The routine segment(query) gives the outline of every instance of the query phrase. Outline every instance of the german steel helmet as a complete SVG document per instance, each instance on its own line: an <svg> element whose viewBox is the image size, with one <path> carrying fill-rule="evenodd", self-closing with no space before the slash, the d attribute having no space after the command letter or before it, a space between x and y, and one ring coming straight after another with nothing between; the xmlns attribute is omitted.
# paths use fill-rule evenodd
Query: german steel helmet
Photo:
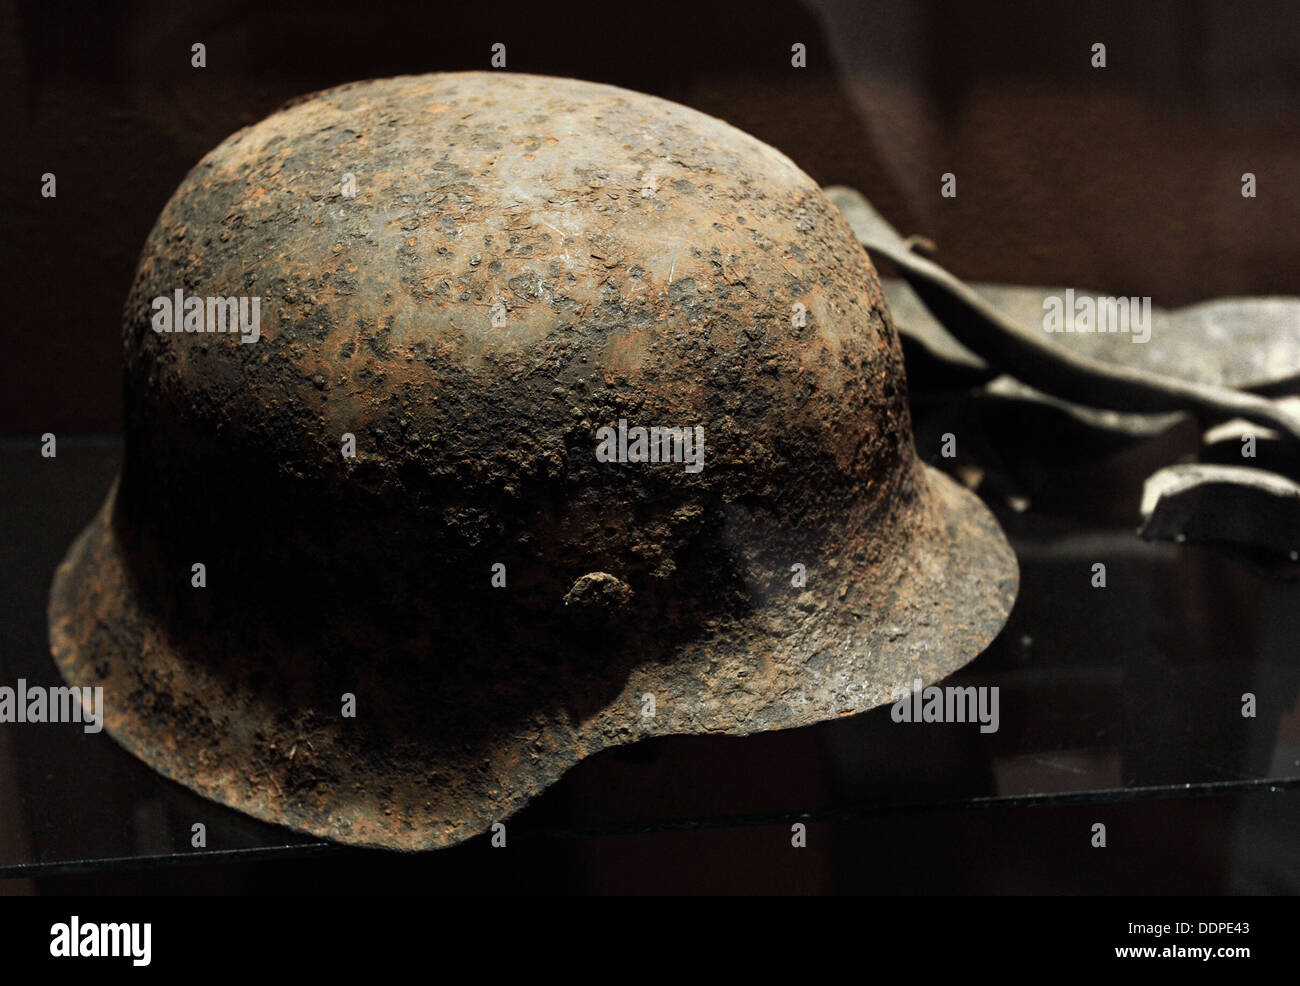
<svg viewBox="0 0 1300 986"><path fill-rule="evenodd" d="M108 732L163 775L253 816L342 842L410 850L443 847L488 830L593 751L660 733L748 733L813 723L891 702L915 683L940 679L977 655L1001 629L1018 587L1017 563L993 517L975 497L915 456L899 340L868 257L816 184L780 152L718 120L667 101L604 85L537 76L468 72L361 82L306 97L227 139L188 174L151 231L125 310L125 463L105 503L56 571L49 610L52 651L69 684L103 686Z"/></svg>

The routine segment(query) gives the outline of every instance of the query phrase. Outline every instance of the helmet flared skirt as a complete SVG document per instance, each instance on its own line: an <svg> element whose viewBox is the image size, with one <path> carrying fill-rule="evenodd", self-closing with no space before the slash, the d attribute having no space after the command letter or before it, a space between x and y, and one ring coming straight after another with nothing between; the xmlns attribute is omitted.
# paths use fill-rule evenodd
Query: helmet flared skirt
<svg viewBox="0 0 1300 986"><path fill-rule="evenodd" d="M456 654L468 644L414 637L395 647L382 626L303 637L294 618L251 629L218 614L181 633L175 616L150 603L114 519L117 485L56 570L48 611L52 654L69 685L104 687L105 728L118 743L165 776L210 799L263 820L338 842L410 851L440 848L473 837L514 813L586 755L653 735L684 733L743 734L808 725L889 704L916 685L940 681L982 652L1004 625L1019 586L1016 558L993 516L973 494L930 466L918 465L915 502L882 527L877 516L846 517L843 532L816 556L785 555L806 568L805 580L782 576L753 586L746 612L669 642L612 637L608 656L589 641L573 656L563 638L517 652L496 642L490 653ZM736 506L726 520L742 569L749 543L791 532L772 534Z"/></svg>

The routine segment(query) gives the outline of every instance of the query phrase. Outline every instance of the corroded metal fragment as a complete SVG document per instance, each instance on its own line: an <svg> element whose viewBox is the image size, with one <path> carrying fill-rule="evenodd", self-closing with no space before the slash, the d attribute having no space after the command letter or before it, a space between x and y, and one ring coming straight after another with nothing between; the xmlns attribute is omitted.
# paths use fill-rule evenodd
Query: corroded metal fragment
<svg viewBox="0 0 1300 986"><path fill-rule="evenodd" d="M1183 464L1163 468L1145 480L1141 510L1143 521L1138 534L1149 540L1166 540L1211 547L1231 556L1275 578L1300 579L1300 483L1259 468L1214 464Z"/></svg>
<svg viewBox="0 0 1300 986"><path fill-rule="evenodd" d="M1044 341L1076 349L1102 362L1141 366L1173 377L1264 394L1279 394L1300 388L1300 297L1275 296L1216 299L1174 309L1152 306L1149 342L1135 346L1131 335L1109 332L1044 334ZM973 384L989 379L997 372L953 338L903 279L884 278L882 283L894 322L904 337L913 337L935 357L966 373ZM969 287L1014 323L1029 327L1041 325L1048 298L1063 298L1070 289L1078 296L1092 298L1096 307L1103 296L1064 287L1027 286L972 282Z"/></svg>
<svg viewBox="0 0 1300 986"><path fill-rule="evenodd" d="M1001 628L1017 589L1016 561L992 517L975 498L915 458L899 342L866 254L816 185L782 154L719 121L674 104L607 86L530 76L468 72L357 83L310 96L224 141L187 176L151 232L125 309L126 459L118 484L57 572L49 609L52 652L70 682L104 685L111 735L161 772L226 805L330 839L409 850L442 847L486 831L595 750L661 733L758 731L806 724L883 704L916 679L937 680L977 655ZM197 297L260 296L260 338L153 331L151 300L180 290ZM596 433L625 419L638 427L703 428L708 453L698 471L674 461L601 461ZM193 564L205 565L206 586L193 587Z"/></svg>
<svg viewBox="0 0 1300 986"><path fill-rule="evenodd" d="M1219 382L1200 382L1199 374L1171 375L1164 366L1154 370L1151 361L1109 361L1098 357L1096 346L1054 345L1045 340L1060 333L1042 333L1018 321L934 262L915 252L916 240L902 238L860 192L843 186L828 187L827 194L850 222L858 239L871 251L895 264L908 284L962 348L1041 391L1086 406L1138 413L1192 412L1220 418L1241 417L1284 433L1290 440L1300 442L1300 419L1293 409L1253 393L1238 391ZM1293 365L1287 362L1297 335L1291 325L1282 343L1245 370L1233 369L1232 376L1260 373L1259 389L1270 393L1293 382ZM1270 317L1295 317L1294 299L1267 299L1281 302ZM1219 336L1242 323L1226 319ZM1097 338L1086 334L1066 334L1060 338ZM1175 359L1175 367L1187 360Z"/></svg>

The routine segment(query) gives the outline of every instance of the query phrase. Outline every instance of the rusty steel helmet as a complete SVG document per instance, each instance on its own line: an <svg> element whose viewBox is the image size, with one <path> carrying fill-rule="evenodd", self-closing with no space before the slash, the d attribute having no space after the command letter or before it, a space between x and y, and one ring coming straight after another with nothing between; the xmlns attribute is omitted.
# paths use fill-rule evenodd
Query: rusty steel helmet
<svg viewBox="0 0 1300 986"><path fill-rule="evenodd" d="M489 830L589 753L656 734L752 732L811 724L890 702L916 681L937 681L976 656L1001 629L1018 588L1017 562L994 519L974 496L916 458L899 341L868 257L817 185L783 154L723 122L667 101L605 85L537 76L469 72L361 82L308 96L229 138L191 170L153 227L125 308L125 460L113 490L56 572L49 609L52 651L68 683L105 687L106 727L120 744L171 779L256 817L341 842L413 850L446 846Z"/></svg>

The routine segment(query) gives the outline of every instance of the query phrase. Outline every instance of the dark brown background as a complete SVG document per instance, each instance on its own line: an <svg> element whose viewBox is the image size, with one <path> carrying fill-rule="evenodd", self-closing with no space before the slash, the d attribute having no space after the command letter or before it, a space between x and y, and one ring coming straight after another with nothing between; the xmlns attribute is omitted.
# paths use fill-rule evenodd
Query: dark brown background
<svg viewBox="0 0 1300 986"><path fill-rule="evenodd" d="M0 366L0 433L114 432L119 429L118 318L141 245L155 217L185 172L233 129L255 122L295 95L346 81L404 73L488 67L492 43L506 43L509 69L599 80L661 95L724 118L783 150L820 182L857 185L905 232L922 232L938 241L941 261L965 278L1031 284L1076 284L1176 305L1231 294L1295 293L1300 263L1300 5L1292 3L858 4L845 0L707 7L694 0L578 6L537 0L449 5L440 3L216 2L192 6L149 0L107 5L5 0L0 2L4 210L5 344ZM939 197L940 175L949 170L959 178L956 200ZM790 67L790 45L797 40L808 46L808 69ZM1257 174L1259 198L1242 199L1239 176ZM208 68L190 68L190 45L207 44ZM57 174L58 198L40 197L40 175ZM1090 47L1107 44L1108 68L1090 68Z"/></svg>
<svg viewBox="0 0 1300 986"><path fill-rule="evenodd" d="M298 94L357 78L487 66L492 42L507 44L511 70L578 76L659 94L722 117L783 149L818 180L859 186L900 229L933 237L943 262L966 279L1087 287L1148 296L1166 307L1229 294L1297 293L1300 256L1300 4L1012 4L855 4L845 0L707 8L696 1L575 7L572 3L370 4L223 2L189 5L141 0L104 9L44 0L0 0L0 121L3 125L5 339L0 358L0 434L115 432L119 426L119 314L145 234L183 174L220 140ZM993 755L1099 749L1115 786L1266 776L1275 730L1261 729L1250 757L1225 740L1220 699L1256 687L1280 710L1294 707L1294 598L1250 580L1224 562L1129 548L1110 596L1075 591L1093 542L1078 538L1056 555L1026 552L1021 597L1005 635L970 673L1009 682L1007 707L1028 715L985 746L952 731L917 734L904 758L891 758L886 710L799 731L750 737L673 737L589 759L521 816L507 857L476 841L446 852L405 858L332 849L327 857L236 865L218 861L0 882L0 892L431 889L580 891L1217 892L1295 892L1297 791L1053 805L893 811L891 799L923 805L987 791ZM49 860L64 843L118 844L138 854L164 853L194 817L220 818L98 736L74 772L52 770L43 734L15 761L36 803L23 809ZM43 613L50 569L106 489L113 457L88 472L62 443L58 460L40 460L24 438L32 469L0 468L9 529L0 539L0 622L6 649L49 677ZM1101 466L1081 458L1036 490L1035 514L999 516L1019 543L1044 544L1037 512L1060 533L1095 533L1078 518L1083 499L1129 544L1137 482L1174 456L1165 444ZM882 804L882 812L811 824L807 855L787 852L789 823L576 839L537 836L547 824L785 812L845 803ZM1102 817L1118 836L1100 857L1081 834ZM213 820L213 845L232 845L242 819ZM792 42L808 44L809 69L789 67ZM958 199L938 196L943 171L958 175ZM1259 198L1241 199L1241 172L1258 175ZM1090 45L1107 44L1109 68L1089 68ZM58 174L58 199L40 198L40 175ZM208 68L189 67L193 42L207 44Z"/></svg>

